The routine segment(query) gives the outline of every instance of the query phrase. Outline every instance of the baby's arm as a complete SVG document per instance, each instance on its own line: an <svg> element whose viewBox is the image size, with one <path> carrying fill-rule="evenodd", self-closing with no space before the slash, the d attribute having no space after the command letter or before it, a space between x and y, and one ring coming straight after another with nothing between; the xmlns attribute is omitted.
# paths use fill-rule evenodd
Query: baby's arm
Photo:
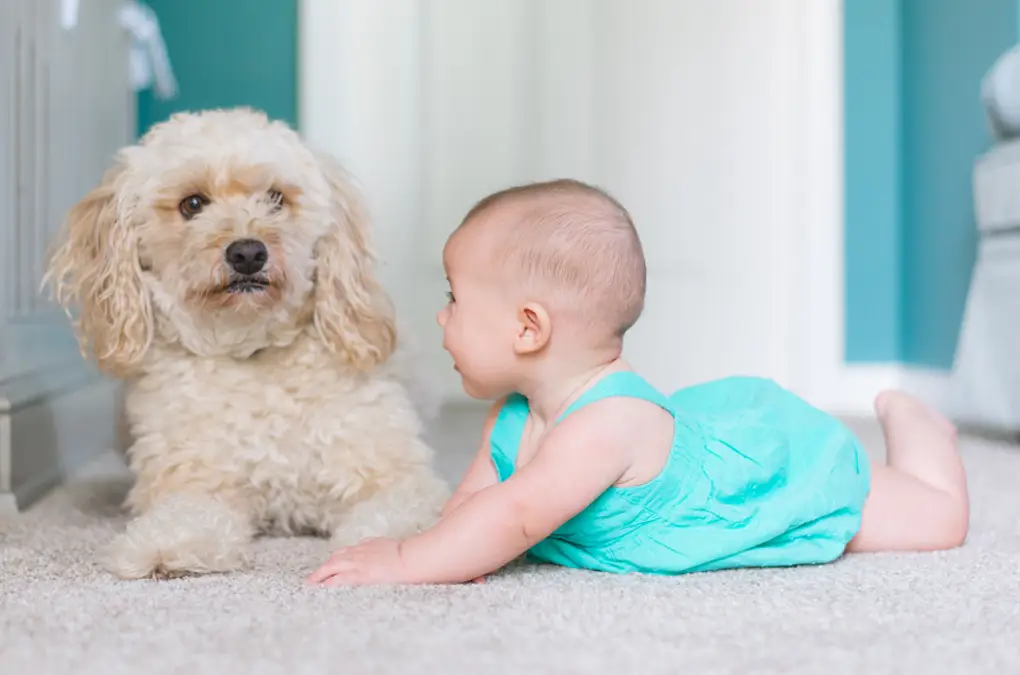
<svg viewBox="0 0 1020 675"><path fill-rule="evenodd" d="M472 580L498 569L525 552L591 503L623 475L632 460L627 428L604 409L605 402L597 402L570 416L551 431L532 460L505 482L493 484L476 493L434 527L401 543L400 555L410 583L454 583Z"/></svg>
<svg viewBox="0 0 1020 675"><path fill-rule="evenodd" d="M442 509L442 516L445 517L475 493L497 482L498 478L491 459L491 452L489 440L493 427L505 400L499 400L492 405L484 423L480 447L474 459L456 489Z"/></svg>

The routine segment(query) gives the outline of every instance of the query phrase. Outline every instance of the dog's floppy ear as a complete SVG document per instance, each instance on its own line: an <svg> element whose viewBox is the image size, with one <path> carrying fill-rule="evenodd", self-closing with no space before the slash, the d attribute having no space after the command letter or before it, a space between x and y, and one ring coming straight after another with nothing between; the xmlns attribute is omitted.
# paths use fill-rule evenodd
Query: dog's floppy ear
<svg viewBox="0 0 1020 675"><path fill-rule="evenodd" d="M330 231L318 242L316 254L316 280L314 322L321 339L333 351L344 356L349 363L362 370L368 370L388 359L395 349L396 331L392 305L374 275L375 257L369 242L368 215L360 196L347 174L332 158L320 155L318 159L330 188L332 221Z"/></svg>
<svg viewBox="0 0 1020 675"><path fill-rule="evenodd" d="M153 331L152 309L142 277L135 237L125 209L118 203L117 189L124 170L118 166L107 171L100 184L71 208L52 251L43 284L50 285L55 299L71 315L72 304L81 308L74 327L83 355L92 356L103 371L118 376L127 374L144 355L151 342Z"/></svg>

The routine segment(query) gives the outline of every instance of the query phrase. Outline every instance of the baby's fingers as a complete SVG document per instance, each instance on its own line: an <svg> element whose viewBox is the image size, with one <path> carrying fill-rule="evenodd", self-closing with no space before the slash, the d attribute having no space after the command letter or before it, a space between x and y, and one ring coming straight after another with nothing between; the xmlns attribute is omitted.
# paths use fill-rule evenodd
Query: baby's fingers
<svg viewBox="0 0 1020 675"><path fill-rule="evenodd" d="M324 564L317 569L307 578L307 582L311 584L318 584L337 574L350 570L352 566L351 562L344 558L331 558L328 562Z"/></svg>
<svg viewBox="0 0 1020 675"><path fill-rule="evenodd" d="M368 581L367 577L356 570L349 570L334 575L325 580L322 584L327 587L334 587L356 585L367 583Z"/></svg>

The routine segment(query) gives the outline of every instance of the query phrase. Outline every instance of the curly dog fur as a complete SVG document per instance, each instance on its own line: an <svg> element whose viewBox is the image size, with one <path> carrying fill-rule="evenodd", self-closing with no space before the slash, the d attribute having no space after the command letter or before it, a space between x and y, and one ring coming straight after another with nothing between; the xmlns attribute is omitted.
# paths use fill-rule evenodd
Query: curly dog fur
<svg viewBox="0 0 1020 675"><path fill-rule="evenodd" d="M396 329L390 302L374 276L367 216L353 183L337 163L311 150L290 127L244 108L179 114L152 128L137 144L123 148L99 185L72 208L52 254L46 280L65 309L80 308L73 325L83 350L105 372L126 381L126 412L132 438L127 461L136 479L126 501L133 518L106 555L110 570L125 579L233 571L248 564L247 545L257 533L325 535L337 546L376 536L405 536L435 522L449 489L432 468L432 451L421 439L421 420L408 394L407 369L399 365ZM248 241L247 253L227 255L228 246Z"/></svg>

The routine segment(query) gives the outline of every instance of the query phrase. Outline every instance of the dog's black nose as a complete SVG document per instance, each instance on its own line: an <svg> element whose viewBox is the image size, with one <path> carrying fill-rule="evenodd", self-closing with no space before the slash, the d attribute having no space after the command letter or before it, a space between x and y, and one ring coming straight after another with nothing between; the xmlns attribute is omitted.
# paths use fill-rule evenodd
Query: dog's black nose
<svg viewBox="0 0 1020 675"><path fill-rule="evenodd" d="M226 248L225 257L229 265L238 273L248 275L257 273L264 267L268 258L268 252L266 246L260 241L252 239L241 239L233 242Z"/></svg>

